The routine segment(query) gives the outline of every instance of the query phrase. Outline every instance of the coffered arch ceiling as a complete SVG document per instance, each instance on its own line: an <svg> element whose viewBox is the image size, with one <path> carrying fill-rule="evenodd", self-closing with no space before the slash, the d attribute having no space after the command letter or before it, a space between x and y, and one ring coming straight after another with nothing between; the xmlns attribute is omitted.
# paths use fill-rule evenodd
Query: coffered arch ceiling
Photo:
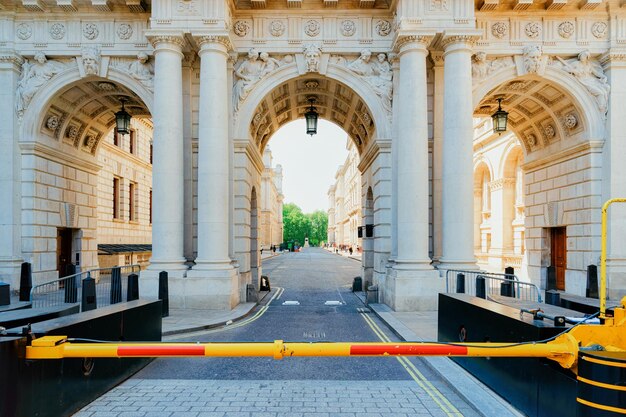
<svg viewBox="0 0 626 417"><path fill-rule="evenodd" d="M250 127L250 134L262 153L273 134L282 126L296 119L304 118L304 114L310 106L309 97L315 97L314 105L321 118L333 122L345 130L354 142L359 152L363 151L375 133L375 126L369 109L361 97L346 85L336 80L318 75L314 76L306 76L290 80L273 89L257 106Z"/></svg>
<svg viewBox="0 0 626 417"><path fill-rule="evenodd" d="M502 98L502 108L509 112L508 121L508 128L515 132L527 154L538 151L561 141L563 145L567 146L566 141L574 142L574 138L585 131L585 117L571 95L555 84L547 80L539 78L521 78L503 83L489 91L474 110L474 117L490 117L498 108L497 98Z"/></svg>
<svg viewBox="0 0 626 417"><path fill-rule="evenodd" d="M94 79L86 81L82 81L69 86L55 96L47 107L41 120L40 132L66 145L72 146L78 150L94 155L100 142L115 125L115 113L121 109L121 101L125 99L125 109L134 118L143 119L151 125L151 115L143 101L131 90L117 83L101 79Z"/></svg>

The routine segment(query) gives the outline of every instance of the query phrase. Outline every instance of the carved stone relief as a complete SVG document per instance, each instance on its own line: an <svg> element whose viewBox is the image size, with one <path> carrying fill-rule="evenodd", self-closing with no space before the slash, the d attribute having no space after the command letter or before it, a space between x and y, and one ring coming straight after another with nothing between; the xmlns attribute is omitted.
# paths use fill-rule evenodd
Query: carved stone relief
<svg viewBox="0 0 626 417"><path fill-rule="evenodd" d="M118 27L116 32L119 39L123 40L127 40L130 39L133 34L133 29L131 25L127 23L123 23L118 26Z"/></svg>
<svg viewBox="0 0 626 417"><path fill-rule="evenodd" d="M280 67L289 64L293 62L293 56L289 55L285 55L281 60L272 57L266 52L259 53L255 48L249 50L247 57L236 66L234 74L235 82L233 88L233 100L234 112L238 111L240 103L247 97L249 93L259 81L273 72Z"/></svg>
<svg viewBox="0 0 626 417"><path fill-rule="evenodd" d="M320 33L321 27L320 23L316 20L310 20L305 23L304 27L304 31L307 36L312 37L318 36Z"/></svg>
<svg viewBox="0 0 626 417"><path fill-rule="evenodd" d="M574 23L570 21L564 21L558 25L558 32L561 37L566 39L570 38L573 34L575 29Z"/></svg>
<svg viewBox="0 0 626 417"><path fill-rule="evenodd" d="M569 129L574 129L578 124L578 119L574 113L568 113L568 114L564 116L563 122L565 127Z"/></svg>
<svg viewBox="0 0 626 417"><path fill-rule="evenodd" d="M17 26L16 30L16 34L18 38L22 40L26 40L30 38L32 35L32 28L29 24L23 23L22 23Z"/></svg>
<svg viewBox="0 0 626 417"><path fill-rule="evenodd" d="M356 32L356 25L354 21L350 20L343 20L341 24L341 32L343 36L349 37L353 36Z"/></svg>
<svg viewBox="0 0 626 417"><path fill-rule="evenodd" d="M501 39L508 35L508 24L504 22L496 22L492 25L491 30L491 32L493 36L499 39Z"/></svg>
<svg viewBox="0 0 626 417"><path fill-rule="evenodd" d="M540 23L536 22L530 22L525 25L525 32L526 36L533 39L539 37L541 33L542 29L542 27Z"/></svg>
<svg viewBox="0 0 626 417"><path fill-rule="evenodd" d="M591 31L593 36L599 39L605 38L607 34L608 29L608 25L604 22L595 22L592 26Z"/></svg>
<svg viewBox="0 0 626 417"><path fill-rule="evenodd" d="M100 61L101 57L99 48L95 47L84 47L82 51L81 61L85 76L86 75L99 75L100 67Z"/></svg>
<svg viewBox="0 0 626 417"><path fill-rule="evenodd" d="M240 37L245 37L248 33L250 29L250 26L248 22L240 20L240 21L235 22L233 29L236 35Z"/></svg>
<svg viewBox="0 0 626 417"><path fill-rule="evenodd" d="M349 63L344 60L344 64L349 70L363 78L373 89L380 98L384 107L387 112L391 113L392 107L393 71L385 53L380 53L376 56L376 60L372 63L371 58L372 54L370 50L365 49L357 59Z"/></svg>
<svg viewBox="0 0 626 417"><path fill-rule="evenodd" d="M83 28L83 35L86 39L91 40L95 40L99 35L99 30L98 26L94 23L86 23Z"/></svg>
<svg viewBox="0 0 626 417"><path fill-rule="evenodd" d="M124 72L125 72L138 81L144 86L151 91L153 91L154 72L154 68L147 53L145 52L139 52L137 55L137 59L133 60L125 59L118 59L114 60L111 66ZM106 87L106 84L110 84L113 90L115 89L115 85L110 83L102 82L98 84L100 88Z"/></svg>
<svg viewBox="0 0 626 417"><path fill-rule="evenodd" d="M528 45L523 48L523 60L525 71L532 74L540 73L542 68L543 63L542 56L542 50L540 46L536 45Z"/></svg>
<svg viewBox="0 0 626 417"><path fill-rule="evenodd" d="M306 64L307 72L319 72L319 67L321 56L321 48L318 44L313 43L304 45L303 50L304 48L304 55Z"/></svg>
<svg viewBox="0 0 626 417"><path fill-rule="evenodd" d="M285 25L282 21L278 20L275 20L271 22L269 27L271 35L275 37L279 37L283 35L285 31Z"/></svg>
<svg viewBox="0 0 626 417"><path fill-rule="evenodd" d="M66 31L65 27L63 24L59 23L55 23L50 26L49 33L52 39L59 40L63 39L65 35Z"/></svg>
<svg viewBox="0 0 626 417"><path fill-rule="evenodd" d="M514 66L514 62L512 57L501 57L493 59L487 59L487 56L485 52L478 52L473 56L472 69L472 77L474 80L479 81L491 74L501 69Z"/></svg>
<svg viewBox="0 0 626 417"><path fill-rule="evenodd" d="M38 52L34 57L34 61L25 60L22 66L21 75L16 88L16 99L15 110L20 119L33 97L39 89L57 74L66 68L66 64L52 60L48 60L43 52Z"/></svg>
<svg viewBox="0 0 626 417"><path fill-rule="evenodd" d="M59 127L60 123L59 117L55 115L54 115L47 117L46 124L46 128L50 129L50 130L54 131Z"/></svg>
<svg viewBox="0 0 626 417"><path fill-rule="evenodd" d="M447 11L448 9L448 0L430 0L429 5L429 10L432 11Z"/></svg>
<svg viewBox="0 0 626 417"><path fill-rule="evenodd" d="M376 24L376 32L377 32L379 36L388 36L391 32L392 26L390 22L386 20L379 20Z"/></svg>

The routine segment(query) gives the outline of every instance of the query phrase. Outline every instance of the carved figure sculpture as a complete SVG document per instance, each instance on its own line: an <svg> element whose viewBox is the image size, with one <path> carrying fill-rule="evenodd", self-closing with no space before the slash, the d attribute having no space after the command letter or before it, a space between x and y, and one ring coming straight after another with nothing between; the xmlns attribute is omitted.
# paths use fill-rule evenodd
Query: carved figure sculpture
<svg viewBox="0 0 626 417"><path fill-rule="evenodd" d="M304 45L304 50L305 60L307 67L307 72L319 72L319 66L321 55L321 48L316 44L312 44Z"/></svg>
<svg viewBox="0 0 626 417"><path fill-rule="evenodd" d="M136 79L142 84L149 89L152 90L153 88L154 70L152 65L149 61L149 56L144 52L139 52L137 56L137 60L132 62L129 67L128 71L131 76Z"/></svg>
<svg viewBox="0 0 626 417"><path fill-rule="evenodd" d="M392 81L393 75L390 63L388 62L386 54L382 53L378 54L376 62L371 62L371 51L362 49L360 57L348 64L347 68L365 79L372 87L377 95L381 98L383 105L388 112L391 112L392 93L393 85Z"/></svg>
<svg viewBox="0 0 626 417"><path fill-rule="evenodd" d="M580 53L577 58L571 59L566 61L559 57L556 58L563 64L563 69L573 75L595 98L599 108L602 114L606 114L610 87L607 81L607 78L601 66L597 61L591 60L589 51L585 50Z"/></svg>
<svg viewBox="0 0 626 417"><path fill-rule="evenodd" d="M234 110L238 112L239 103L244 100L257 82L284 64L288 64L293 62L293 57L289 55L284 56L283 61L270 57L268 53L264 52L260 54L253 48L249 50L247 58L237 67L234 74L236 80L233 89L233 102Z"/></svg>
<svg viewBox="0 0 626 417"><path fill-rule="evenodd" d="M472 69L472 78L475 80L480 80L495 72L500 69L514 65L512 57L502 57L489 60L485 52L478 52L473 56Z"/></svg>
<svg viewBox="0 0 626 417"><path fill-rule="evenodd" d="M524 47L523 52L523 60L525 69L527 73L539 73L541 66L541 62L542 50L540 46L536 45L529 45Z"/></svg>
<svg viewBox="0 0 626 417"><path fill-rule="evenodd" d="M91 47L83 48L82 57L82 61L85 75L99 75L100 66L99 63L100 59L100 55L99 51L95 48Z"/></svg>
<svg viewBox="0 0 626 417"><path fill-rule="evenodd" d="M259 56L263 64L263 68L259 77L262 78L272 72L280 66L280 62L276 59L269 56L268 52L262 52Z"/></svg>
<svg viewBox="0 0 626 417"><path fill-rule="evenodd" d="M22 117L23 113L28 106L32 98L38 90L54 76L64 68L63 64L53 61L48 61L43 52L38 52L34 57L34 62L25 61L22 66L22 73L16 89L16 110L18 117Z"/></svg>

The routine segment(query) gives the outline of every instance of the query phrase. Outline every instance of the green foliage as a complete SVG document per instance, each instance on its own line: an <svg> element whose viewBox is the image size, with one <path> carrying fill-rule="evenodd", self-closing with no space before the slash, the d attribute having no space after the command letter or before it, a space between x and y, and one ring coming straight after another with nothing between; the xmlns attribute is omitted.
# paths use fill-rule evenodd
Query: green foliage
<svg viewBox="0 0 626 417"><path fill-rule="evenodd" d="M313 213L307 214L303 213L301 209L295 204L291 203L283 205L283 240L288 243L292 241L297 245L301 246L305 243L305 238L309 237L309 245L316 246L327 239L327 231L328 221L327 214L323 211L319 210Z"/></svg>

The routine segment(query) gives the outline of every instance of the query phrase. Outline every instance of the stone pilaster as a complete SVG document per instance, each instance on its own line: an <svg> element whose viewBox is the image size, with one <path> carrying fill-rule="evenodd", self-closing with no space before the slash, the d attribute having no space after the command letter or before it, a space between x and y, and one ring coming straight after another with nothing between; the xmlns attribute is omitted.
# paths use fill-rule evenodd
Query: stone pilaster
<svg viewBox="0 0 626 417"><path fill-rule="evenodd" d="M472 83L471 69L472 43L475 39L475 35L446 35L442 42L444 49L444 82L443 113L447 116L443 127L442 202L443 213L442 218L442 256L440 269L476 269L476 263L473 251L473 160Z"/></svg>
<svg viewBox="0 0 626 417"><path fill-rule="evenodd" d="M0 53L0 83L3 87L0 91L0 150L0 196L0 237L0 276L4 277L2 281L8 282L13 290L17 290L19 286L20 265L22 261L21 246L21 171L20 156L17 138L18 134L18 125L15 110L15 93L23 60L18 54L10 52L8 53Z"/></svg>

